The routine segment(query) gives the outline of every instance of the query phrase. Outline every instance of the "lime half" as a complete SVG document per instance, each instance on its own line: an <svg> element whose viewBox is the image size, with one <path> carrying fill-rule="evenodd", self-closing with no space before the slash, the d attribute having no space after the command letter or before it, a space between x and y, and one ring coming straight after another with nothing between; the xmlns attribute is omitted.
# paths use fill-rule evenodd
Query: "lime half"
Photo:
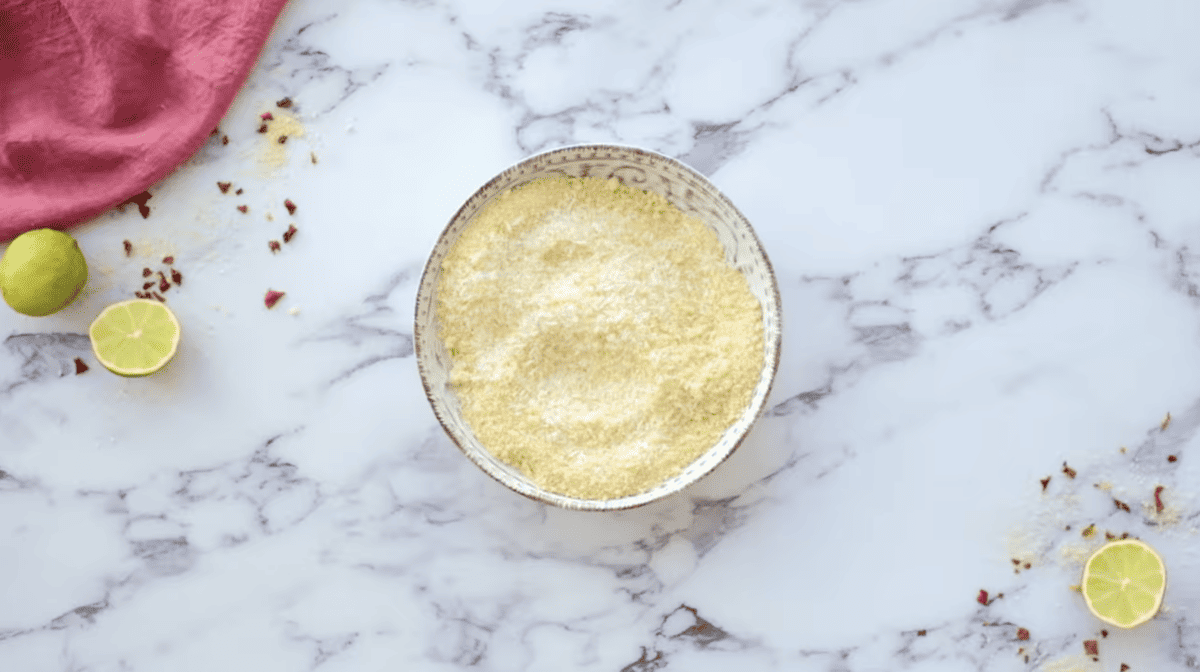
<svg viewBox="0 0 1200 672"><path fill-rule="evenodd" d="M1166 577L1165 567L1161 558L1150 546L1139 540L1128 539L1110 542L1098 550L1087 560L1080 589L1090 611L1102 621L1123 628L1132 628L1148 621L1158 613L1165 593Z"/></svg>
<svg viewBox="0 0 1200 672"><path fill-rule="evenodd" d="M161 302L144 299L134 299L115 303L105 308L90 326L89 334L95 356L101 364L114 373L124 376L146 376L163 368L177 352L182 328L173 313Z"/></svg>

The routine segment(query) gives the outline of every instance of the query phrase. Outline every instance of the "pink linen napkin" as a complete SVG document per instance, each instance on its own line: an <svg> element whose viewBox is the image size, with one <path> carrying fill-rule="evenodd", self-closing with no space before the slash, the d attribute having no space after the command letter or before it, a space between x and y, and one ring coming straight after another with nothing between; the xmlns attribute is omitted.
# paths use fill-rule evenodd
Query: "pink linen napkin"
<svg viewBox="0 0 1200 672"><path fill-rule="evenodd" d="M67 229L141 193L190 158L204 143L224 115L257 58L286 0L0 0L0 243L36 227Z"/></svg>

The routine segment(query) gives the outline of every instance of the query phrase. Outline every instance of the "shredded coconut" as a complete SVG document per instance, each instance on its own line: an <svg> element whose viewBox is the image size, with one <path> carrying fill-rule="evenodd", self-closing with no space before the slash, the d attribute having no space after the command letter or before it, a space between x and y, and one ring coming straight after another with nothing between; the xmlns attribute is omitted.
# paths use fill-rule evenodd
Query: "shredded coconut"
<svg viewBox="0 0 1200 672"><path fill-rule="evenodd" d="M658 195L600 178L538 179L495 197L473 220L443 261L437 299L440 335L452 358L450 383L462 405L463 416L484 446L546 490L587 499L609 499L643 492L677 473L711 447L747 407L763 366L762 310L743 276L726 262L723 248L714 232Z"/></svg>

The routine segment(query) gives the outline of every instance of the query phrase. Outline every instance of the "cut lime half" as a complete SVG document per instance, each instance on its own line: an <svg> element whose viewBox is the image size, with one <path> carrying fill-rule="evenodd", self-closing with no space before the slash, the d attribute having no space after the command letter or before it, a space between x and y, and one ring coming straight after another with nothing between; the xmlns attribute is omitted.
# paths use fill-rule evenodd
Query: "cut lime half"
<svg viewBox="0 0 1200 672"><path fill-rule="evenodd" d="M113 304L105 308L90 326L89 334L95 356L102 365L116 374L133 377L149 375L163 368L177 352L182 328L173 313L161 302L144 299L133 299Z"/></svg>
<svg viewBox="0 0 1200 672"><path fill-rule="evenodd" d="M1086 563L1080 589L1090 611L1102 621L1123 628L1132 628L1148 621L1158 613L1165 593L1166 577L1165 567L1160 556L1146 543L1132 538L1110 542L1097 550Z"/></svg>

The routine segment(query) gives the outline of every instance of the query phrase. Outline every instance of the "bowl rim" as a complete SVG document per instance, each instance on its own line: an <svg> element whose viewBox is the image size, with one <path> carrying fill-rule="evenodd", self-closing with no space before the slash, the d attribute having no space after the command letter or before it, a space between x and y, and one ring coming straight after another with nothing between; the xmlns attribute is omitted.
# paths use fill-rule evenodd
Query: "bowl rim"
<svg viewBox="0 0 1200 672"><path fill-rule="evenodd" d="M483 472L509 489L532 500L570 510L591 511L619 511L643 506L679 494L713 472L740 447L764 413L778 372L782 348L783 310L776 273L765 248L749 220L721 190L696 169L673 157L639 146L616 143L578 143L554 147L528 156L506 167L472 193L454 213L435 239L421 273L414 305L413 342L419 376L427 399L442 429L459 450ZM773 355L764 365L769 372L766 388L746 426L723 454L685 481L668 490L651 495L656 488L618 498L604 500L586 499L550 492L537 488L525 489L507 481L496 469L464 446L443 415L445 410L430 386L428 372L422 358L421 291L429 280L436 250L454 225L479 196L504 181L521 168L558 154L583 151L601 152L612 149L641 154L671 164L702 184L740 219L762 256L770 282L768 292L779 327L774 336Z"/></svg>

